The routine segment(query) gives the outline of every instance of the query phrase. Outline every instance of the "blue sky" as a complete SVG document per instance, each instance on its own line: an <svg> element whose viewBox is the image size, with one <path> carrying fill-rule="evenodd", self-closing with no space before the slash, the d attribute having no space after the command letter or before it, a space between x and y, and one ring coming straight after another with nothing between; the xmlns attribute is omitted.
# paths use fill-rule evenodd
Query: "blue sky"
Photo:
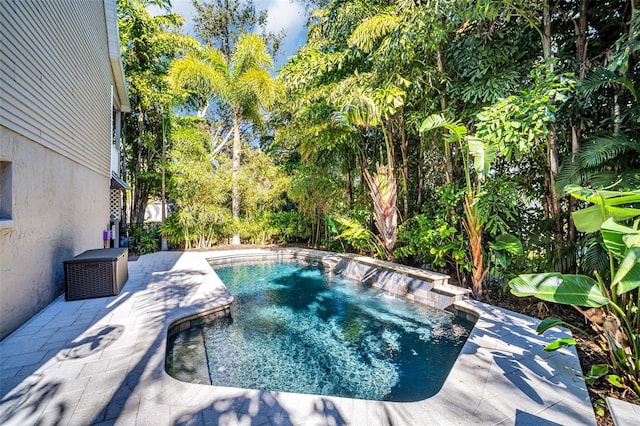
<svg viewBox="0 0 640 426"><path fill-rule="evenodd" d="M294 54L305 41L306 37L306 17L304 7L301 3L289 0L255 0L256 10L268 10L268 16L267 30L278 33L281 29L285 29L287 34L283 42L278 56L275 60L277 69L285 63L290 56ZM193 20L196 12L192 4L192 0L172 0L173 11L184 17L186 21L184 28L185 33L193 36Z"/></svg>

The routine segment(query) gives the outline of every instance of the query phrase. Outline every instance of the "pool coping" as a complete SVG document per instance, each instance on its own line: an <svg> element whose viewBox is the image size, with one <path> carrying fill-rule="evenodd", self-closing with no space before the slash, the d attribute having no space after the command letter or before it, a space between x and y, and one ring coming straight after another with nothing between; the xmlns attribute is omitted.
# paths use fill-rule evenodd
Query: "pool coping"
<svg viewBox="0 0 640 426"><path fill-rule="evenodd" d="M233 254L252 256L263 254L269 250L252 249L233 251L196 252L161 252L143 256L138 261L129 263L130 278L120 295L106 298L69 302L59 298L15 332L0 342L0 367L1 377L0 423L11 424L63 422L69 424L253 424L455 425L478 424L577 424L596 425L595 418L575 349L567 348L554 352L545 352L542 347L556 338L569 336L570 332L558 328L541 337L534 333L538 320L472 300L454 302L455 309L477 317L477 322L442 388L435 396L418 402L400 403L253 390L186 383L173 379L164 370L167 334L171 325L180 319L206 311L212 312L233 300L206 259Z"/></svg>

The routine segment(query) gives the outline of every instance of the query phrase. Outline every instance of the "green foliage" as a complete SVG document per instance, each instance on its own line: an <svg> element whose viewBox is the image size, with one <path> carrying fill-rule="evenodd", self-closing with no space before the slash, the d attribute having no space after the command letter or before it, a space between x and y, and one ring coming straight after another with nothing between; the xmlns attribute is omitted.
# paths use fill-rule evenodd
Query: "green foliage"
<svg viewBox="0 0 640 426"><path fill-rule="evenodd" d="M557 350L565 347L572 346L576 345L576 340L572 338L560 338L549 344L544 347L544 350L549 352Z"/></svg>
<svg viewBox="0 0 640 426"><path fill-rule="evenodd" d="M169 117L175 95L168 84L167 76L171 61L184 51L197 45L197 41L191 37L183 36L179 31L184 21L180 16L169 12L170 2L166 1L155 2L165 14L153 16L146 9L147 2L136 0L117 0L117 8L122 58L132 112L124 116L123 129L125 138L128 173L133 188L130 220L135 223L142 223L149 198L160 195L161 187L160 172L165 131L169 124Z"/></svg>
<svg viewBox="0 0 640 426"><path fill-rule="evenodd" d="M564 102L575 84L570 75L564 75L550 72L545 64L536 66L532 69L530 77L532 85L524 89L517 95L510 95L483 109L477 115L476 130L475 135L489 146L495 147L499 155L510 161L514 159L519 160L547 135L549 131L549 126L555 119L558 104Z"/></svg>
<svg viewBox="0 0 640 426"><path fill-rule="evenodd" d="M277 242L281 244L286 243L290 243L308 239L311 232L309 223L305 221L304 215L296 211L281 211L279 212L274 212L269 215L269 226L276 231Z"/></svg>
<svg viewBox="0 0 640 426"><path fill-rule="evenodd" d="M574 212L573 217L576 228L581 232L590 233L598 231L606 220L610 218L619 221L623 221L640 215L640 208L623 207L631 204L640 202L640 191L622 192L617 191L601 190L596 191L574 185L568 185L565 191L573 197L586 202L594 203L594 205Z"/></svg>
<svg viewBox="0 0 640 426"><path fill-rule="evenodd" d="M512 256L519 256L523 254L523 247L521 241L513 235L507 234L502 234L497 237L493 243L490 243L490 247L497 261L502 268L506 269L511 262Z"/></svg>
<svg viewBox="0 0 640 426"><path fill-rule="evenodd" d="M181 94L184 101L198 110L198 115L203 117L212 103L217 101L222 105L231 109L240 120L249 119L257 123L261 121L260 108L269 108L281 94L282 90L279 84L271 78L270 71L274 63L266 50L265 42L256 34L244 34L237 40L229 57L223 52L213 48L198 47L173 62L169 70L169 81L173 90Z"/></svg>
<svg viewBox="0 0 640 426"><path fill-rule="evenodd" d="M518 218L523 204L522 199L518 194L518 187L516 183L508 177L497 177L495 178L487 179L483 184L479 193L476 201L481 218L484 225L484 232L491 238L507 233L512 232L518 229Z"/></svg>
<svg viewBox="0 0 640 426"><path fill-rule="evenodd" d="M231 216L228 210L213 211L178 208L179 209L166 219L161 228L161 232L170 242L183 249L198 248L207 248L219 243L225 243L231 234L230 230Z"/></svg>
<svg viewBox="0 0 640 426"><path fill-rule="evenodd" d="M186 249L208 247L216 243L224 242L234 231L240 233L250 241L257 244L267 244L280 235L286 235L287 229L280 229L271 222L272 212L278 210L283 201L282 197L289 185L289 179L273 162L271 158L261 151L247 147L238 179L244 215L241 221L233 222L230 205L232 187L231 162L227 155L217 154L211 148L209 126L205 121L182 119L179 127L172 132L173 147L169 154L167 169L169 173L168 186L169 197L178 205L177 210L163 226L163 234ZM295 217L291 215L290 220L294 221Z"/></svg>
<svg viewBox="0 0 640 426"><path fill-rule="evenodd" d="M590 277L579 275L569 275L553 272L554 273L534 274L525 274L513 279L509 283L512 293L519 297L534 296L545 301L589 307L601 307L610 301L602 292L597 281Z"/></svg>
<svg viewBox="0 0 640 426"><path fill-rule="evenodd" d="M358 253L373 256L379 258L386 258L386 251L379 238L375 235L362 224L356 220L352 218L344 216L338 216L331 219L332 225L332 229L337 234L333 236L334 239L343 241L353 250Z"/></svg>
<svg viewBox="0 0 640 426"><path fill-rule="evenodd" d="M624 387L620 380L620 378L618 375L608 374L610 370L609 366L605 364L594 364L585 378L586 382L591 385L598 379L602 377L606 377L608 382L613 385L617 387Z"/></svg>
<svg viewBox="0 0 640 426"><path fill-rule="evenodd" d="M458 29L460 36L447 46L447 53L451 67L457 78L451 84L451 96L471 106L483 106L493 104L520 90L522 86L522 77L530 71L529 67L536 53L533 49L521 48L520 44L529 42L531 46L535 45L535 32L529 25L508 25L506 21L498 18L492 22L490 32L479 30L477 25L462 26ZM475 21L479 26L483 24L481 19ZM480 9L482 3L486 6L487 2L477 2ZM481 11L480 16L485 15Z"/></svg>
<svg viewBox="0 0 640 426"><path fill-rule="evenodd" d="M128 233L131 240L129 247L129 249L132 253L141 254L139 255L154 253L160 249L160 228L157 224L151 223L142 223L140 224L131 224L128 228Z"/></svg>
<svg viewBox="0 0 640 426"><path fill-rule="evenodd" d="M640 191L624 192L608 190L591 190L574 185L566 189L573 197L596 204L574 213L574 220L578 228L590 233L599 232L608 257L610 268L608 276L595 271L595 279L587 276L553 273L522 275L510 281L511 292L519 296L533 296L547 301L602 309L605 316L604 324L594 326L608 346L610 366L624 374L607 376L609 382L616 386L628 387L640 395L640 312L637 294L640 283L640 210L633 207L640 202ZM599 373L590 375L595 378L607 373L601 368ZM634 221L632 227L624 225L618 221ZM551 349L563 346L567 342L556 342ZM545 331L547 327L542 327L541 332Z"/></svg>
<svg viewBox="0 0 640 426"><path fill-rule="evenodd" d="M244 218L250 218L267 211L278 211L285 201L284 197L290 186L291 178L285 174L281 167L275 165L273 159L261 150L245 147L238 179L241 198L241 204Z"/></svg>
<svg viewBox="0 0 640 426"><path fill-rule="evenodd" d="M300 166L294 171L287 194L288 198L294 203L297 210L303 217L305 222L310 224L311 230L309 241L312 245L317 245L323 240L331 244L330 236L326 228L325 219L328 215L341 214L347 210L348 206L344 203L345 195L341 187L341 182L322 167L314 165Z"/></svg>
<svg viewBox="0 0 640 426"><path fill-rule="evenodd" d="M167 193L170 199L176 203L178 209L163 226L163 233L171 241L187 249L194 247L208 247L222 238L228 225L230 213L227 204L230 198L229 181L230 183L229 160L221 156L216 158L210 150L210 138L207 122L182 119L172 133L172 149L169 153L169 160L167 165L168 177Z"/></svg>
<svg viewBox="0 0 640 426"><path fill-rule="evenodd" d="M465 236L443 218L433 218L429 215L419 214L404 222L400 227L398 237L398 247L394 252L394 256L400 261L421 266L426 266L435 269L442 269L449 265L457 265L464 270L470 270L466 254Z"/></svg>

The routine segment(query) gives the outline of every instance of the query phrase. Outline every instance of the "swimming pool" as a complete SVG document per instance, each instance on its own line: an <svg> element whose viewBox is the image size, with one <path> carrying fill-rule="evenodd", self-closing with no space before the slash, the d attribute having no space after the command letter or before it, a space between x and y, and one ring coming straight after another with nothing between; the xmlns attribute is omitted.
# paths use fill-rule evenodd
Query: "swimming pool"
<svg viewBox="0 0 640 426"><path fill-rule="evenodd" d="M172 335L168 340L166 370L180 380L224 386L402 402L423 400L437 393L447 376L473 325L447 312L396 299L386 293L326 272L321 265L289 261L260 263L217 268L216 272L236 299L231 308L231 315Z"/></svg>

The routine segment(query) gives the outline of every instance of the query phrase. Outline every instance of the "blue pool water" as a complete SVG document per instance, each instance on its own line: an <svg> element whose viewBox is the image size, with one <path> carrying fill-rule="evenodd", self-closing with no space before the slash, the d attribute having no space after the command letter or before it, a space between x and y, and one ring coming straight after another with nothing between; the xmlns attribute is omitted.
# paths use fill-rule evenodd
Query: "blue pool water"
<svg viewBox="0 0 640 426"><path fill-rule="evenodd" d="M355 282L325 273L321 266L312 266L295 263L261 263L250 265L236 265L215 270L236 300L232 306L231 316L181 332L168 341L167 371L179 379L224 386L337 396L376 400L415 401L433 396L440 389L473 325L446 312L399 300ZM179 359L191 353L186 348L202 354L206 368L192 361Z"/></svg>

